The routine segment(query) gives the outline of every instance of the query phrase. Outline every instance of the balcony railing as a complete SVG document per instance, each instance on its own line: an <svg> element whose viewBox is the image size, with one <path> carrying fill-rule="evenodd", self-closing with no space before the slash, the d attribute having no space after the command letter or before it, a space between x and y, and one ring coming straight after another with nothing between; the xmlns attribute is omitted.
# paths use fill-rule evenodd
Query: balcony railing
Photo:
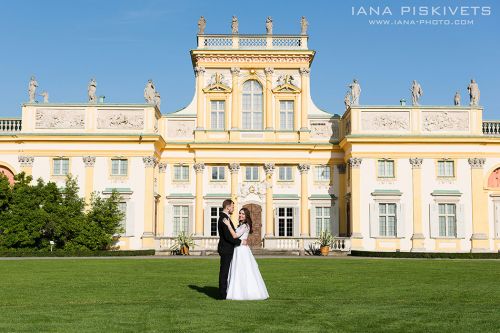
<svg viewBox="0 0 500 333"><path fill-rule="evenodd" d="M0 119L0 133L7 133L20 132L22 128L22 123L21 119L15 118L3 118L5 119Z"/></svg>
<svg viewBox="0 0 500 333"><path fill-rule="evenodd" d="M202 34L204 35L198 35L198 49L212 49L216 50L225 49L242 49L249 50L272 49L301 50L306 50L308 37L307 35L239 35L241 34L208 35Z"/></svg>
<svg viewBox="0 0 500 333"><path fill-rule="evenodd" d="M482 130L484 135L500 135L500 121L483 121L483 125Z"/></svg>

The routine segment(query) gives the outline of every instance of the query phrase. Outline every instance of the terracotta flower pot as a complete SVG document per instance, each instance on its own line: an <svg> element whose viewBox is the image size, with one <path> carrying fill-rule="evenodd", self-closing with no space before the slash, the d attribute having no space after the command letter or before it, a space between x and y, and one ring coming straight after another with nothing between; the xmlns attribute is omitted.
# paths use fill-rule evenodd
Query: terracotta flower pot
<svg viewBox="0 0 500 333"><path fill-rule="evenodd" d="M184 255L189 255L189 247L186 246L182 246L180 249L181 254Z"/></svg>
<svg viewBox="0 0 500 333"><path fill-rule="evenodd" d="M320 246L321 255L324 256L328 256L330 248L329 246L322 246L321 248Z"/></svg>

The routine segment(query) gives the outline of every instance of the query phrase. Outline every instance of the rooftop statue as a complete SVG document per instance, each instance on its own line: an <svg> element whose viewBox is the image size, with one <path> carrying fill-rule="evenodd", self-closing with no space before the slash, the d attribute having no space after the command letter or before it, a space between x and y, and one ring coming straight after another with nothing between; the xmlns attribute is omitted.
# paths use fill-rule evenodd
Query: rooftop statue
<svg viewBox="0 0 500 333"><path fill-rule="evenodd" d="M460 91L456 91L454 98L454 105L456 106L460 106L461 104L461 96L459 92Z"/></svg>
<svg viewBox="0 0 500 333"><path fill-rule="evenodd" d="M471 83L469 84L467 88L469 92L470 100L470 104L471 106L475 106L479 105L480 93L480 89L479 91L478 85L474 79L471 79Z"/></svg>
<svg viewBox="0 0 500 333"><path fill-rule="evenodd" d="M271 17L269 15L266 20L266 33L268 34L272 34L273 26L273 22Z"/></svg>
<svg viewBox="0 0 500 333"><path fill-rule="evenodd" d="M30 103L34 103L36 102L35 98L36 94L36 88L38 87L38 83L35 78L36 77L32 76L29 83L28 93L29 95L29 101Z"/></svg>
<svg viewBox="0 0 500 333"><path fill-rule="evenodd" d="M49 103L49 96L48 92L45 91L43 92L39 95L43 97L43 103Z"/></svg>
<svg viewBox="0 0 500 333"><path fill-rule="evenodd" d="M96 93L96 81L93 77L89 82L88 87L88 101L91 103L95 103L97 102Z"/></svg>
<svg viewBox="0 0 500 333"><path fill-rule="evenodd" d="M233 16L232 19L231 27L232 31L232 34L238 34L239 32L239 27L238 18L235 16Z"/></svg>
<svg viewBox="0 0 500 333"><path fill-rule="evenodd" d="M201 16L198 22L198 34L204 34L204 33L206 26L206 21L204 17L202 16Z"/></svg>
<svg viewBox="0 0 500 333"><path fill-rule="evenodd" d="M418 106L420 97L423 95L423 91L420 84L415 80L413 80L412 86L410 90L411 90L412 96L412 105Z"/></svg>
<svg viewBox="0 0 500 333"><path fill-rule="evenodd" d="M353 79L353 81L349 86L350 90L351 89L350 93L351 97L351 104L349 105L359 105L359 101L361 90L360 86L357 80L358 79Z"/></svg>
<svg viewBox="0 0 500 333"><path fill-rule="evenodd" d="M307 35L308 22L306 18L303 16L302 15L301 22L301 35Z"/></svg>

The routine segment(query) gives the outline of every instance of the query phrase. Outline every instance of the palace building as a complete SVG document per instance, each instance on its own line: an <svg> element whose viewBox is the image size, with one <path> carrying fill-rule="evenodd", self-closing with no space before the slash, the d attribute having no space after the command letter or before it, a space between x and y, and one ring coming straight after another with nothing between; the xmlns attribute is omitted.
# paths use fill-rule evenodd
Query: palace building
<svg viewBox="0 0 500 333"><path fill-rule="evenodd" d="M161 113L158 103L134 104L109 104L98 100L87 103L24 103L20 119L0 119L0 170L12 180L13 175L23 171L37 178L55 182L63 188L67 174L77 177L81 196L88 200L94 190L108 196L114 188L120 192L125 231L118 242L121 249L154 249L167 252L181 230L194 235L196 250L216 251L218 239L216 222L224 199L232 198L236 204L235 223L239 207L246 207L251 211L255 231L250 238L251 247L269 250L304 251L315 241L323 229L335 234L334 251L364 250L371 251L496 252L500 250L500 122L482 120L482 106L350 105L340 115L320 110L312 101L310 91L310 71L316 51L308 49L308 35L244 35L240 34L212 35L202 33L197 36L198 46L190 52L196 81L195 97L188 106L178 111Z"/></svg>

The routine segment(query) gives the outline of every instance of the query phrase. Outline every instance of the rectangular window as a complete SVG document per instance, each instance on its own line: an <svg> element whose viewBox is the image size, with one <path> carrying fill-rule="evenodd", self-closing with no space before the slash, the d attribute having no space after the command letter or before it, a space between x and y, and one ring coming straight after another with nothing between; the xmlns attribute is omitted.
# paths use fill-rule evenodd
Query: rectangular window
<svg viewBox="0 0 500 333"><path fill-rule="evenodd" d="M396 229L397 222L396 207L396 203L379 203L379 236L384 237L396 237L397 230Z"/></svg>
<svg viewBox="0 0 500 333"><path fill-rule="evenodd" d="M319 181L330 181L330 166L328 165L321 165L315 167L315 171L316 180Z"/></svg>
<svg viewBox="0 0 500 333"><path fill-rule="evenodd" d="M324 231L331 232L331 225L330 214L331 210L330 207L325 206L327 207L315 207L316 219L316 234L319 236L323 230Z"/></svg>
<svg viewBox="0 0 500 333"><path fill-rule="evenodd" d="M55 158L57 159L53 159L53 174L56 175L68 175L69 171L69 159L67 158Z"/></svg>
<svg viewBox="0 0 500 333"><path fill-rule="evenodd" d="M225 180L225 167L223 166L213 166L211 169L211 180L214 181L221 181Z"/></svg>
<svg viewBox="0 0 500 333"><path fill-rule="evenodd" d="M189 179L189 166L183 165L175 165L174 168L174 180L177 181L188 181Z"/></svg>
<svg viewBox="0 0 500 333"><path fill-rule="evenodd" d="M127 209L127 202L119 202L118 207L118 208L123 214L122 220L120 222L120 226L122 229L123 234L126 234L126 227Z"/></svg>
<svg viewBox="0 0 500 333"><path fill-rule="evenodd" d="M454 161L444 160L440 161L438 161L438 177L454 177Z"/></svg>
<svg viewBox="0 0 500 333"><path fill-rule="evenodd" d="M293 207L281 207L279 208L278 209L278 228L279 236L285 236L289 237L293 236L293 223L294 219L293 212Z"/></svg>
<svg viewBox="0 0 500 333"><path fill-rule="evenodd" d="M223 207L210 207L210 228L211 228L210 232L211 236L217 236L218 234L218 227L217 229L218 220L219 216L223 209L221 208Z"/></svg>
<svg viewBox="0 0 500 333"><path fill-rule="evenodd" d="M174 205L173 210L174 210L173 217L173 235L176 236L183 232L187 234L188 233L189 221L189 207L185 205Z"/></svg>
<svg viewBox="0 0 500 333"><path fill-rule="evenodd" d="M280 167L279 168L279 181L291 181L293 180L293 176L292 171L293 170L291 166L282 166Z"/></svg>
<svg viewBox="0 0 500 333"><path fill-rule="evenodd" d="M112 175L115 176L125 176L127 175L128 167L128 160L126 159L112 159Z"/></svg>
<svg viewBox="0 0 500 333"><path fill-rule="evenodd" d="M280 129L283 130L293 130L294 128L294 101L280 101Z"/></svg>
<svg viewBox="0 0 500 333"><path fill-rule="evenodd" d="M457 227L456 222L456 204L441 203L438 205L439 231L439 237L456 237L457 235L456 231Z"/></svg>
<svg viewBox="0 0 500 333"><path fill-rule="evenodd" d="M245 180L248 181L258 181L259 179L259 167L255 166L247 166L245 169Z"/></svg>
<svg viewBox="0 0 500 333"><path fill-rule="evenodd" d="M378 163L378 177L383 178L394 178L394 161L392 160L379 160Z"/></svg>
<svg viewBox="0 0 500 333"><path fill-rule="evenodd" d="M223 101L217 100L219 101L211 101L211 129L216 129L223 130L225 127L225 101L221 100Z"/></svg>

